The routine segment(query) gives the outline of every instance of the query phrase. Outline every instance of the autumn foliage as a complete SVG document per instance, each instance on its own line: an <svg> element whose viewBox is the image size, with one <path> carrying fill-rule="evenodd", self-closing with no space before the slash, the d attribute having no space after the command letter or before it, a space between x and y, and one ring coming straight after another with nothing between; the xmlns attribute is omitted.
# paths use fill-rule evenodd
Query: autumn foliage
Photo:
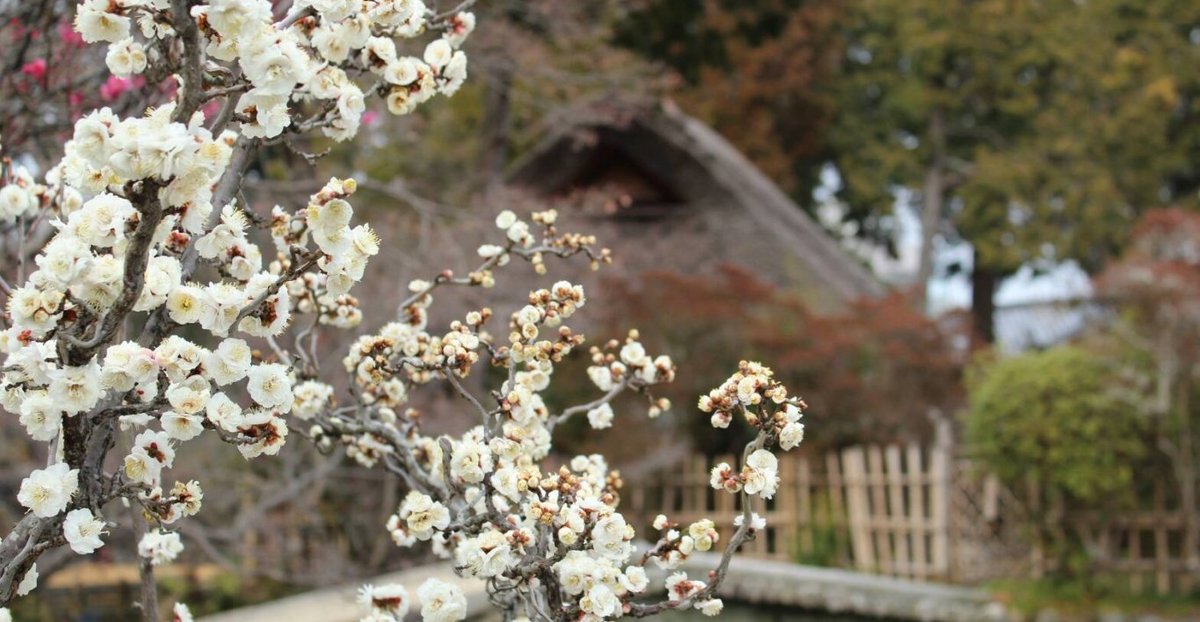
<svg viewBox="0 0 1200 622"><path fill-rule="evenodd" d="M950 417L962 401L962 371L967 354L958 337L961 326L954 318L933 320L914 310L910 300L900 294L856 301L834 314L816 314L804 298L759 281L745 269L726 266L719 276L690 276L667 272L647 273L636 279L610 282L609 287L615 300L607 323L616 329L618 318L642 330L654 347L678 356L687 355L686 372L667 395L687 407L697 388L721 376L721 370L741 357L760 356L777 362L777 371L785 382L806 388L803 397L810 406L807 416L814 427L822 429L821 437L806 444L810 449L864 442L890 442L929 439L935 416ZM729 450L730 435L713 435L702 418L689 418L686 425L699 449L712 454Z"/></svg>

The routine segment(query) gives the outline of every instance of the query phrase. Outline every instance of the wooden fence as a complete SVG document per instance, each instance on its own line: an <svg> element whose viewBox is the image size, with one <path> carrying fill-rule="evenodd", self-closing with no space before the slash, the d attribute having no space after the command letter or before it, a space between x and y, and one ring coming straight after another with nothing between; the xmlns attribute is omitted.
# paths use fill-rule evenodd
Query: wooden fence
<svg viewBox="0 0 1200 622"><path fill-rule="evenodd" d="M1023 509L993 477L976 477L966 461L957 457L948 442L929 446L860 446L816 457L792 453L780 455L781 486L772 500L754 509L768 521L766 532L746 546L746 555L820 565L836 566L911 579L973 583L1004 577L1038 576L1048 563L1020 528ZM1080 529L1094 529L1089 538L1099 571L1127 583L1134 592L1151 591L1161 594L1191 590L1194 586L1183 552L1183 516L1167 509L1160 494L1155 509L1104 520L1080 516ZM660 512L683 525L705 517L729 517L739 510L738 497L713 490L709 485L709 468L720 461L738 465L734 457L719 457L712 461L692 456L679 471L654 473L626 486L621 505L638 524L647 524ZM728 537L730 526L724 525L721 536Z"/></svg>
<svg viewBox="0 0 1200 622"><path fill-rule="evenodd" d="M1174 593L1185 594L1192 593L1200 582L1200 561L1193 552L1190 560L1187 554L1185 517L1183 512L1170 507L1162 482L1155 482L1152 509L1109 517L1095 514L1079 516L1074 525L1096 559L1101 574L1121 582L1127 582L1130 590L1137 593L1152 592L1162 595ZM1043 572L1046 563L1037 558L1035 572Z"/></svg>
<svg viewBox="0 0 1200 622"><path fill-rule="evenodd" d="M864 571L921 579L947 579L950 575L948 493L950 476L947 449L936 447L924 449L914 445L906 447L857 447L826 455L823 464L816 467L808 457L786 454L780 457L781 486L774 498L756 511L767 519L767 532L747 546L748 553L782 560L799 560L830 565L849 565ZM665 513L677 522L686 523L709 516L729 516L738 510L736 496L717 492L709 486L709 464L701 457L692 457L681 472L657 474L627 489L622 502L638 520L650 521L656 513ZM714 461L736 463L730 456Z"/></svg>

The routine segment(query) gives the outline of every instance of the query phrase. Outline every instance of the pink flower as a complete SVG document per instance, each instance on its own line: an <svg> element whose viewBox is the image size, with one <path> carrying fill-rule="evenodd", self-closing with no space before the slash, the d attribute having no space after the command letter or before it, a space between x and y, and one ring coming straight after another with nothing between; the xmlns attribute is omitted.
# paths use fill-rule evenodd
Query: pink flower
<svg viewBox="0 0 1200 622"><path fill-rule="evenodd" d="M72 47L82 47L84 44L82 37L78 32L76 32L70 23L64 21L57 24L57 32L60 39L65 43Z"/></svg>
<svg viewBox="0 0 1200 622"><path fill-rule="evenodd" d="M132 85L131 80L114 76L110 76L106 82L100 88L100 94L103 100L108 101L112 101L128 90Z"/></svg>
<svg viewBox="0 0 1200 622"><path fill-rule="evenodd" d="M220 101L215 100L211 100L200 109L204 115L206 120L212 120L219 112L221 105Z"/></svg>
<svg viewBox="0 0 1200 622"><path fill-rule="evenodd" d="M11 41L15 43L19 41L24 35L25 31L25 27L19 18L13 18L9 20L8 25L11 29Z"/></svg>
<svg viewBox="0 0 1200 622"><path fill-rule="evenodd" d="M68 93L69 113L72 121L76 121L83 116L83 105L85 102L85 97L83 92L79 91L71 91Z"/></svg>
<svg viewBox="0 0 1200 622"><path fill-rule="evenodd" d="M161 88L160 86L161 91L166 98L170 99L174 98L179 88L179 83L174 75L172 77L162 83Z"/></svg>
<svg viewBox="0 0 1200 622"><path fill-rule="evenodd" d="M381 114L375 110L368 110L363 113L361 121L364 126L368 127L372 126L378 122Z"/></svg>
<svg viewBox="0 0 1200 622"><path fill-rule="evenodd" d="M47 71L47 63L45 59L39 58L24 65L19 71L24 74L33 78L39 81L43 80Z"/></svg>

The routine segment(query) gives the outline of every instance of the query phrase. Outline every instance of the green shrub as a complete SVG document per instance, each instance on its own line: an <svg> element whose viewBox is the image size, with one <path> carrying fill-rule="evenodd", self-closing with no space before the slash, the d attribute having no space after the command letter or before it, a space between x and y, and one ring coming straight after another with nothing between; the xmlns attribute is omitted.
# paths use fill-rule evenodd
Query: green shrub
<svg viewBox="0 0 1200 622"><path fill-rule="evenodd" d="M1090 560L1080 532L1072 528L1072 514L1077 511L1102 510L1131 504L1133 474L1147 447L1138 410L1122 394L1114 370L1103 358L1078 346L1063 346L1044 351L1001 360L976 368L968 377L969 406L964 424L967 448L979 467L996 475L1027 506L1028 526L1060 577L1074 577L1089 586Z"/></svg>
<svg viewBox="0 0 1200 622"><path fill-rule="evenodd" d="M1133 405L1121 397L1113 370L1098 357L1079 347L1063 346L1041 352L1001 360L971 372L968 378L969 404L964 433L972 456L1012 488L1025 487L1026 478L1033 478L1040 485L1068 495L1071 500L1090 505L1121 498L1129 492L1135 465L1144 452L1141 419Z"/></svg>

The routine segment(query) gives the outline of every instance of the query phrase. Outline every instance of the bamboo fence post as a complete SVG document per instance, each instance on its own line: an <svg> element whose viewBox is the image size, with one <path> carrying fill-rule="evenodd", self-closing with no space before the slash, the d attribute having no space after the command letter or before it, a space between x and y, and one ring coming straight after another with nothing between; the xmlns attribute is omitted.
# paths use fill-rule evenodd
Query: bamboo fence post
<svg viewBox="0 0 1200 622"><path fill-rule="evenodd" d="M876 571L877 567L868 521L869 515L869 502L866 487L864 452L859 446L845 449L842 453L847 495L847 507L849 515L849 524L855 567L863 571Z"/></svg>
<svg viewBox="0 0 1200 622"><path fill-rule="evenodd" d="M797 463L796 475L799 494L799 517L802 522L798 543L799 551L806 554L812 553L815 547L814 538L814 531L816 519L812 498L812 476L808 459L803 456Z"/></svg>
<svg viewBox="0 0 1200 622"><path fill-rule="evenodd" d="M798 482L794 477L797 458L791 454L785 454L781 459L780 471L785 479L781 481L779 490L775 503L774 521L776 525L774 543L774 550L770 552L773 558L787 561L793 558L795 544L797 540L798 502Z"/></svg>
<svg viewBox="0 0 1200 622"><path fill-rule="evenodd" d="M926 504L925 500L922 453L921 448L914 443L909 445L907 449L907 478L909 489L909 517L912 536L912 545L913 573L915 578L919 580L927 579L929 575L929 559L927 555L926 534Z"/></svg>
<svg viewBox="0 0 1200 622"><path fill-rule="evenodd" d="M901 459L901 452L899 446L891 445L886 448L886 458L890 512L890 521L893 528L895 549L895 571L899 576L914 578L914 568L909 545L909 538L912 532L912 524L904 500L904 475Z"/></svg>
<svg viewBox="0 0 1200 622"><path fill-rule="evenodd" d="M873 445L866 448L867 462L866 480L869 492L870 504L868 524L878 560L879 571L885 574L894 575L896 571L893 559L890 538L891 527L887 504L886 477L884 472L882 452L879 446Z"/></svg>
<svg viewBox="0 0 1200 622"><path fill-rule="evenodd" d="M949 566L948 541L948 489L950 484L948 469L948 450L943 446L935 446L931 453L929 475L932 540L932 551L933 573L942 578L948 576Z"/></svg>
<svg viewBox="0 0 1200 622"><path fill-rule="evenodd" d="M826 482L830 500L830 522L836 526L842 544L839 548L838 556L840 565L850 566L852 555L852 542L848 525L848 513L846 509L846 501L847 491L844 475L837 452L827 452L826 457Z"/></svg>

